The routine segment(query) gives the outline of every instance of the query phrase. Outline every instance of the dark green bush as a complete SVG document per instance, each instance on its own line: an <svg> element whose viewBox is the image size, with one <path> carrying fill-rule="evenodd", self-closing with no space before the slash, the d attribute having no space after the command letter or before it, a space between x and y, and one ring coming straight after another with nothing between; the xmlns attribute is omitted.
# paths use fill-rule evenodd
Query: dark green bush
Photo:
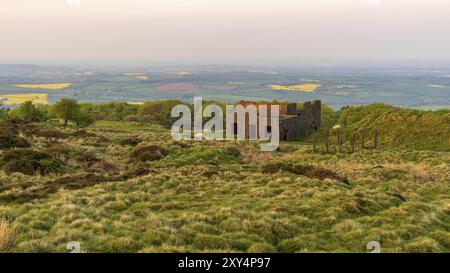
<svg viewBox="0 0 450 273"><path fill-rule="evenodd" d="M33 132L33 133L34 136L46 138L54 138L59 139L66 138L67 136L65 133L57 130L40 130L38 131Z"/></svg>
<svg viewBox="0 0 450 273"><path fill-rule="evenodd" d="M23 148L28 147L30 146L29 142L25 139L17 135L9 133L1 133L0 136L0 149L19 148Z"/></svg>
<svg viewBox="0 0 450 273"><path fill-rule="evenodd" d="M3 167L4 171L8 174L16 172L22 173L26 175L33 175L38 174L43 175L47 175L50 173L56 173L61 171L63 167L63 162L53 156L49 153L45 151L37 151L32 149L23 149L9 150L5 152L2 159Z"/></svg>
<svg viewBox="0 0 450 273"><path fill-rule="evenodd" d="M126 145L132 146L136 146L142 141L139 138L135 137L129 137L131 138L127 138L120 140L119 144L123 146L128 146Z"/></svg>
<svg viewBox="0 0 450 273"><path fill-rule="evenodd" d="M230 146L231 147L226 147L225 149L225 153L232 156L239 158L241 157L241 153L238 148Z"/></svg>
<svg viewBox="0 0 450 273"><path fill-rule="evenodd" d="M83 138L94 137L98 136L94 133L85 131L86 130L80 130L76 131L72 133L71 132L71 136L77 138Z"/></svg>

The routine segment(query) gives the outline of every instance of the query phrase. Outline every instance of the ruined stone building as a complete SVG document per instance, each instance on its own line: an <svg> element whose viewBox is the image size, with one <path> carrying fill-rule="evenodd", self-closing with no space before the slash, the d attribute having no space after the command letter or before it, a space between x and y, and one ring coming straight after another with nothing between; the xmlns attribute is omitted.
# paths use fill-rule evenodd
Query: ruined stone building
<svg viewBox="0 0 450 273"><path fill-rule="evenodd" d="M320 129L321 111L321 100L317 100L312 102L305 102L302 108L297 109L297 103L266 103L242 101L237 104L246 107L249 105L253 105L257 108L262 105L266 105L268 110L268 115L270 118L270 109L271 105L279 105L280 114L279 125L279 131L280 141L296 141L304 139L309 134ZM259 132L259 128L257 128L253 125L249 125L248 120L246 120L246 138L249 138L249 134L252 132ZM268 119L267 133L271 133L270 119ZM235 122L234 127L234 133L237 134L237 125Z"/></svg>

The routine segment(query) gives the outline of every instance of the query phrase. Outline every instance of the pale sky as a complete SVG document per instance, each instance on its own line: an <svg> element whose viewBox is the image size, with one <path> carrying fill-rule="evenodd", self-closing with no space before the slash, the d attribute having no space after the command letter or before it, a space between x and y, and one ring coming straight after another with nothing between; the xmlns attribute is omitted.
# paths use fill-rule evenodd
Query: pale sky
<svg viewBox="0 0 450 273"><path fill-rule="evenodd" d="M450 0L0 0L0 63L107 63L150 64L155 62L224 64L259 62L273 64L312 62L318 60L387 60L450 61Z"/></svg>

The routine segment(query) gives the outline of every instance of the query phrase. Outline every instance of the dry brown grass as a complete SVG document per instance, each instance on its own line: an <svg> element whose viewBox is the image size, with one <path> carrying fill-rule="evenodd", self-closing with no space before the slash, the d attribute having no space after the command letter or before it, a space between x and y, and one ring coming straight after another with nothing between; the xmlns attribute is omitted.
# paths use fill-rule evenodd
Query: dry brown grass
<svg viewBox="0 0 450 273"><path fill-rule="evenodd" d="M429 182L434 180L434 178L429 166L425 164L421 163L411 163L407 162L409 163L399 163L395 164L391 163L387 164L384 164L384 167L401 170L407 171L411 180L417 182Z"/></svg>
<svg viewBox="0 0 450 273"><path fill-rule="evenodd" d="M16 243L17 231L17 226L10 221L10 220L2 218L0 218L0 253L2 253L9 252L15 244Z"/></svg>

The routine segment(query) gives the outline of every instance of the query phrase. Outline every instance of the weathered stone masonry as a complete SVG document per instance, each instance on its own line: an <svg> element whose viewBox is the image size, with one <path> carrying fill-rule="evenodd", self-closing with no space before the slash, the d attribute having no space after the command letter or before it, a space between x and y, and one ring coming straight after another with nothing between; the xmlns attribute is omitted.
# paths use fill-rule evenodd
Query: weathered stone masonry
<svg viewBox="0 0 450 273"><path fill-rule="evenodd" d="M297 103L262 103L242 101L239 104L245 107L249 105L255 105L257 108L262 105L266 105L269 110L271 105L279 105L280 111L279 135L281 141L299 141L307 135L320 129L321 109L321 100L317 100L312 102L305 102L302 108L297 109ZM246 120L246 136L248 139L249 133L249 129L248 120ZM268 132L271 132L270 120L268 120Z"/></svg>

